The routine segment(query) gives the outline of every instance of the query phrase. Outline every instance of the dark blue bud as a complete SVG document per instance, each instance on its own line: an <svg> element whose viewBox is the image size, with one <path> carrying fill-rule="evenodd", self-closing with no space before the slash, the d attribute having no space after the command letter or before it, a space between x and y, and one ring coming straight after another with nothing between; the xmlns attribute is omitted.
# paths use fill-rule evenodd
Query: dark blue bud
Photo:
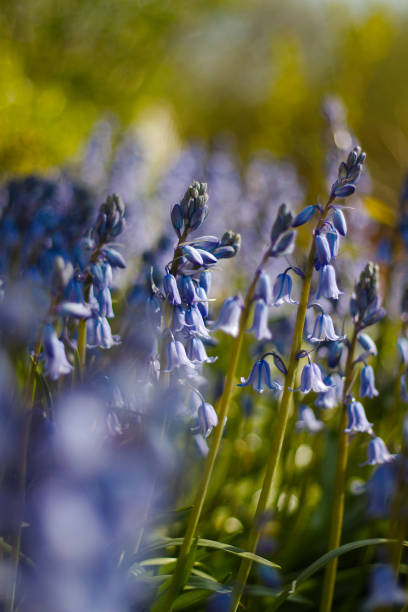
<svg viewBox="0 0 408 612"><path fill-rule="evenodd" d="M286 376L287 372L287 368L284 362L280 357L280 356L274 353L272 355L275 367L284 375Z"/></svg>
<svg viewBox="0 0 408 612"><path fill-rule="evenodd" d="M330 249L329 244L325 235L323 234L318 234L315 239L316 252L316 256L320 267L329 264L331 257L331 253Z"/></svg>
<svg viewBox="0 0 408 612"><path fill-rule="evenodd" d="M347 226L345 218L343 213L340 209L336 208L334 208L333 216L332 218L334 227L338 231L340 235L345 236L346 236L347 232Z"/></svg>
<svg viewBox="0 0 408 612"><path fill-rule="evenodd" d="M171 212L171 220L173 227L178 235L180 235L180 232L183 226L183 217L181 209L180 204L176 203L173 207L173 208Z"/></svg>
<svg viewBox="0 0 408 612"><path fill-rule="evenodd" d="M230 246L221 246L216 248L213 252L217 259L230 258L234 257L236 254L236 250L234 247Z"/></svg>
<svg viewBox="0 0 408 612"><path fill-rule="evenodd" d="M171 305L181 305L181 299L176 280L172 274L168 272L165 275L163 279L163 285L164 291L168 300Z"/></svg>
<svg viewBox="0 0 408 612"><path fill-rule="evenodd" d="M340 361L343 351L344 346L342 341L333 341L328 344L327 362L329 367L332 368L338 367L337 366Z"/></svg>
<svg viewBox="0 0 408 612"><path fill-rule="evenodd" d="M187 245L183 247L182 246L182 250L183 254L187 259L192 264L200 266L203 265L203 260L198 250L191 246Z"/></svg>
<svg viewBox="0 0 408 612"><path fill-rule="evenodd" d="M377 348L373 340L365 333L360 333L357 338L358 343L360 344L363 349L373 355L377 355Z"/></svg>
<svg viewBox="0 0 408 612"><path fill-rule="evenodd" d="M295 218L292 223L292 227L297 227L302 225L308 222L314 215L316 211L316 205L309 205L303 209Z"/></svg>
<svg viewBox="0 0 408 612"><path fill-rule="evenodd" d="M293 218L292 213L288 207L284 202L280 206L275 220L271 232L271 241L273 245L279 236L290 228Z"/></svg>
<svg viewBox="0 0 408 612"><path fill-rule="evenodd" d="M270 250L270 256L274 257L287 255L293 252L295 245L295 241L297 233L296 231L291 231L282 236Z"/></svg>
<svg viewBox="0 0 408 612"><path fill-rule="evenodd" d="M218 260L217 259L213 254L205 250L200 248L199 248L194 249L198 252L202 259L205 266L208 266L216 264Z"/></svg>
<svg viewBox="0 0 408 612"><path fill-rule="evenodd" d="M193 279L189 276L185 275L187 276L182 276L179 282L180 284L180 290L184 303L191 304L197 301L197 298L195 286Z"/></svg>
<svg viewBox="0 0 408 612"><path fill-rule="evenodd" d="M332 196L342 198L348 197L354 193L356 189L355 185L351 184L345 184L347 185L338 186L334 186L333 184L334 189L332 191Z"/></svg>
<svg viewBox="0 0 408 612"><path fill-rule="evenodd" d="M119 252L114 249L109 247L110 248L104 247L102 253L112 267L118 267L123 269L126 268L126 263L123 257Z"/></svg>
<svg viewBox="0 0 408 612"><path fill-rule="evenodd" d="M200 284L196 289L196 294L199 301L197 303L198 308L200 311L203 318L204 319L208 317L208 311L209 313L208 304L208 298L206 292L203 287L202 288Z"/></svg>
<svg viewBox="0 0 408 612"><path fill-rule="evenodd" d="M211 274L208 270L204 270L206 271L203 271L200 277L199 283L202 288L203 288L207 295L209 294L211 286Z"/></svg>

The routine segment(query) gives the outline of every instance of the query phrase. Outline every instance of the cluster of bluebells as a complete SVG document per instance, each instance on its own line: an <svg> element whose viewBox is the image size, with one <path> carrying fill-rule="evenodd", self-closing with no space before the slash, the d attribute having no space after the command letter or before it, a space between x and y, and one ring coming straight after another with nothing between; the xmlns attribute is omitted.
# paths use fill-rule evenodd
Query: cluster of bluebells
<svg viewBox="0 0 408 612"><path fill-rule="evenodd" d="M108 197L101 207L95 223L86 236L78 241L74 249L75 269L70 262L66 262L60 257L55 260L54 273L51 280L51 305L42 335L43 353L45 364L45 373L53 380L70 373L73 368L67 357L65 346L72 355L77 347L77 340L70 338L71 320L86 320L88 348L110 348L120 341L112 335L109 319L114 317L111 294L112 280L112 270L116 268L124 268L126 264L121 254L111 245L123 230L125 223L125 208L119 196L115 195ZM63 320L60 326L62 330L59 339L54 322L55 318Z"/></svg>
<svg viewBox="0 0 408 612"><path fill-rule="evenodd" d="M209 293L211 285L211 272L221 259L234 257L240 248L240 236L230 231L225 232L220 239L214 236L193 237L189 235L199 228L206 218L208 211L207 184L195 181L190 185L181 201L173 206L171 213L171 220L178 239L172 260L166 266L161 289L152 282L149 302L150 320L159 338L158 346L162 348L158 356L153 356L151 376L159 379L164 372L170 374L170 386L184 386L195 399L199 398L198 406L196 401L191 401L194 422L192 430L200 450L207 452L206 439L217 422L216 412L211 404L205 401L197 386L200 382L199 374L203 364L212 362L216 358L207 356L206 344L211 343L211 331L208 326L209 312Z"/></svg>

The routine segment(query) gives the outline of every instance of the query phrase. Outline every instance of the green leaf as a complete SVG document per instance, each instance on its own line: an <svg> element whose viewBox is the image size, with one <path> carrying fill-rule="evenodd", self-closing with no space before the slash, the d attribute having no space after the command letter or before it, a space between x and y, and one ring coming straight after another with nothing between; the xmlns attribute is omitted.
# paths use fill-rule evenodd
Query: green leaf
<svg viewBox="0 0 408 612"><path fill-rule="evenodd" d="M158 558L153 558L144 560L140 562L141 567L142 566L157 566L164 565L175 562L178 560L174 557L156 557Z"/></svg>
<svg viewBox="0 0 408 612"><path fill-rule="evenodd" d="M197 546L219 550L235 555L239 557L248 559L256 563L269 567L280 568L279 565L254 553L249 552L232 545L212 540L199 538ZM150 552L170 546L181 546L184 538L164 538L148 547L144 552Z"/></svg>
<svg viewBox="0 0 408 612"><path fill-rule="evenodd" d="M334 558L355 550L369 546L374 546L382 544L388 544L396 542L397 540L382 538L376 538L350 542L324 554L302 571L294 581L280 593L276 600L269 609L273 612L279 608L295 591L299 584L305 581L322 568L330 561ZM403 545L408 547L408 541L404 541Z"/></svg>
<svg viewBox="0 0 408 612"><path fill-rule="evenodd" d="M193 590L195 591L184 592L177 598L173 607L173 611L183 610L187 609L196 604L208 598L209 594L207 590Z"/></svg>

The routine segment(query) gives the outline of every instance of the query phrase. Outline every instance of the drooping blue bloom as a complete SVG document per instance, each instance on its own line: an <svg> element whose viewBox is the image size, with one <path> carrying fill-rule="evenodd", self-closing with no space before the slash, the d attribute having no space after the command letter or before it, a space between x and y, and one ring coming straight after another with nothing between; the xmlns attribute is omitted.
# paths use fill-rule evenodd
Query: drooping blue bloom
<svg viewBox="0 0 408 612"><path fill-rule="evenodd" d="M196 286L192 278L188 275L182 275L179 282L180 284L180 291L183 301L187 304L192 304L198 301L198 298L196 292Z"/></svg>
<svg viewBox="0 0 408 612"><path fill-rule="evenodd" d="M257 340L269 340L273 337L268 327L268 307L263 299L258 299L255 304L252 327L248 331L254 334Z"/></svg>
<svg viewBox="0 0 408 612"><path fill-rule="evenodd" d="M348 423L346 430L345 428L345 433L367 433L372 434L372 427L373 423L368 422L363 405L359 402L354 400L347 405Z"/></svg>
<svg viewBox="0 0 408 612"><path fill-rule="evenodd" d="M335 271L331 264L328 264L321 267L319 273L319 282L316 299L323 297L337 300L342 293L337 286Z"/></svg>
<svg viewBox="0 0 408 612"><path fill-rule="evenodd" d="M194 335L195 336L191 336L187 342L186 349L186 353L191 362L207 363L211 363L215 361L218 357L209 357L206 352L205 346L200 338Z"/></svg>
<svg viewBox="0 0 408 612"><path fill-rule="evenodd" d="M106 317L96 315L87 320L87 347L92 348L99 347L105 349L109 349L120 343L119 338L112 335L111 328Z"/></svg>
<svg viewBox="0 0 408 612"><path fill-rule="evenodd" d="M186 353L185 348L181 341L175 340L173 335L169 334L169 339L166 345L165 352L165 363L166 367L162 370L165 372L170 372L177 368L184 366L194 368L194 364L190 361Z"/></svg>
<svg viewBox="0 0 408 612"><path fill-rule="evenodd" d="M378 391L375 387L374 372L372 366L366 365L361 369L360 376L360 396L372 398L379 395Z"/></svg>
<svg viewBox="0 0 408 612"><path fill-rule="evenodd" d="M51 324L44 325L43 336L43 343L45 366L44 373L49 376L53 380L57 380L62 375L69 374L73 369L66 356L65 349L63 342L59 340L55 330Z"/></svg>
<svg viewBox="0 0 408 612"><path fill-rule="evenodd" d="M333 322L330 315L320 312L317 316L315 322L313 332L310 338L308 338L310 342L337 341L342 338L335 333Z"/></svg>
<svg viewBox="0 0 408 612"><path fill-rule="evenodd" d="M341 359L343 351L344 345L342 341L337 341L335 342L331 342L328 344L327 363L330 368L336 368L339 363Z"/></svg>
<svg viewBox="0 0 408 612"><path fill-rule="evenodd" d="M324 378L324 382L329 388L327 391L320 393L315 401L315 405L320 408L325 409L331 409L337 407L341 403L343 394L344 384L344 380L338 373L334 373Z"/></svg>
<svg viewBox="0 0 408 612"><path fill-rule="evenodd" d="M187 327L194 331L199 335L206 338L210 337L208 330L205 325L202 315L196 303L186 308L185 315L185 323Z"/></svg>
<svg viewBox="0 0 408 612"><path fill-rule="evenodd" d="M110 318L114 318L114 312L113 310L111 293L109 287L104 287L94 292L94 295L99 307L99 315L103 317ZM92 295L90 301L92 304Z"/></svg>
<svg viewBox="0 0 408 612"><path fill-rule="evenodd" d="M207 438L210 434L213 428L217 426L218 422L218 417L216 412L214 408L210 403L206 402L202 402L198 409L198 420L200 432L204 438Z"/></svg>
<svg viewBox="0 0 408 612"><path fill-rule="evenodd" d="M262 299L269 306L272 302L272 288L269 275L262 271L259 277L255 294L255 299Z"/></svg>
<svg viewBox="0 0 408 612"><path fill-rule="evenodd" d="M325 234L319 234L315 236L316 257L316 261L315 265L318 270L320 267L329 264L331 257L331 253L328 241Z"/></svg>
<svg viewBox="0 0 408 612"><path fill-rule="evenodd" d="M173 308L172 323L172 329L174 332L178 332L182 331L185 326L186 322L185 321L185 311L183 307L181 306L176 306Z"/></svg>
<svg viewBox="0 0 408 612"><path fill-rule="evenodd" d="M395 459L396 455L391 454L388 450L383 440L379 437L374 436L370 441L367 448L367 461L361 465L378 465L391 462Z"/></svg>
<svg viewBox="0 0 408 612"><path fill-rule="evenodd" d="M304 367L302 371L300 387L294 390L299 391L300 390L303 394L307 394L311 391L318 393L324 392L328 391L331 387L323 382L322 373L320 367L316 363L308 362Z"/></svg>
<svg viewBox="0 0 408 612"><path fill-rule="evenodd" d="M397 577L393 569L390 565L381 565L376 567L372 570L370 582L370 594L362 608L363 612L369 612L377 610L393 609L397 605L399 610L407 601L407 596L404 590L398 586Z"/></svg>
<svg viewBox="0 0 408 612"><path fill-rule="evenodd" d="M177 284L176 279L171 273L167 272L163 279L163 286L165 294L170 304L174 306L181 304L181 299L179 291Z"/></svg>
<svg viewBox="0 0 408 612"><path fill-rule="evenodd" d="M308 222L314 215L317 209L317 205L308 205L296 216L292 223L292 227L298 227Z"/></svg>
<svg viewBox="0 0 408 612"><path fill-rule="evenodd" d="M264 393L264 386L275 392L279 391L283 388L278 381L272 381L270 367L266 360L262 359L255 362L247 379L241 377L241 383L238 384L239 387L249 386L250 385L259 393Z"/></svg>
<svg viewBox="0 0 408 612"><path fill-rule="evenodd" d="M213 329L221 330L234 337L238 336L240 318L243 306L242 296L237 295L236 296L227 298L224 302L221 308L217 319L213 326Z"/></svg>
<svg viewBox="0 0 408 612"><path fill-rule="evenodd" d="M326 233L326 237L330 250L331 255L331 259L336 259L337 255L338 256L340 240L339 241L339 236L336 230L332 229L334 230L329 231Z"/></svg>
<svg viewBox="0 0 408 612"><path fill-rule="evenodd" d="M394 461L384 463L379 465L370 478L367 483L366 488L368 495L368 515L376 517L389 518L390 506L395 494L397 478L397 471L399 467L398 462L398 455Z"/></svg>
<svg viewBox="0 0 408 612"><path fill-rule="evenodd" d="M197 306L203 318L204 319L208 317L209 310L208 306L208 302L209 300L207 294L205 290L202 286L199 285L196 289L196 294L199 301L197 302Z"/></svg>
<svg viewBox="0 0 408 612"><path fill-rule="evenodd" d="M292 284L292 280L288 273L284 273L278 274L277 278L273 287L273 303L276 307L286 302L292 304L297 304L296 300L293 300L291 296Z"/></svg>
<svg viewBox="0 0 408 612"><path fill-rule="evenodd" d="M346 236L347 232L347 225L343 212L338 208L333 207L333 217L332 215L333 224L338 233L343 236Z"/></svg>
<svg viewBox="0 0 408 612"><path fill-rule="evenodd" d="M299 405L299 414L298 419L296 423L296 429L300 431L307 431L311 433L315 433L321 430L324 426L323 422L317 419L313 411L309 406L305 405Z"/></svg>
<svg viewBox="0 0 408 612"><path fill-rule="evenodd" d="M362 332L358 334L357 340L360 345L361 345L364 350L373 355L376 356L378 351L376 345L372 339L368 334Z"/></svg>

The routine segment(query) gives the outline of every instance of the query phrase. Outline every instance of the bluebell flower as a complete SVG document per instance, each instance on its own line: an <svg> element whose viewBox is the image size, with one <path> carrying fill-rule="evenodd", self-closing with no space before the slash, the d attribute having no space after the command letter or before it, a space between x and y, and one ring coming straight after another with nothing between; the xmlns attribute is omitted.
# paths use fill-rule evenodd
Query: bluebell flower
<svg viewBox="0 0 408 612"><path fill-rule="evenodd" d="M183 307L181 306L176 306L173 308L172 321L172 329L174 332L178 332L182 331L186 324L185 319L185 311Z"/></svg>
<svg viewBox="0 0 408 612"><path fill-rule="evenodd" d="M292 223L292 227L297 227L302 225L308 222L314 215L318 207L315 205L308 205L296 216Z"/></svg>
<svg viewBox="0 0 408 612"><path fill-rule="evenodd" d="M341 403L343 394L344 384L344 380L338 373L334 373L324 378L324 383L330 388L326 391L320 393L315 401L315 405L320 408L325 409L331 409L337 407Z"/></svg>
<svg viewBox="0 0 408 612"><path fill-rule="evenodd" d="M218 357L208 357L205 347L201 339L195 335L191 336L187 342L186 349L186 353L191 362L207 363L211 363L215 361Z"/></svg>
<svg viewBox="0 0 408 612"><path fill-rule="evenodd" d="M198 409L198 420L200 432L204 438L207 438L210 434L213 428L217 426L218 422L218 417L216 412L214 408L210 403L206 402L202 402Z"/></svg>
<svg viewBox="0 0 408 612"><path fill-rule="evenodd" d="M375 387L374 372L372 366L366 365L361 369L360 376L360 396L372 398L379 395L378 391Z"/></svg>
<svg viewBox="0 0 408 612"><path fill-rule="evenodd" d="M210 338L209 332L205 325L202 315L196 303L188 307L185 312L185 323L187 327L194 331L199 335L206 338Z"/></svg>
<svg viewBox="0 0 408 612"><path fill-rule="evenodd" d="M63 317L70 317L80 319L86 319L93 315L90 307L84 303L72 302L68 302L64 301L59 303L55 310L56 313Z"/></svg>
<svg viewBox="0 0 408 612"><path fill-rule="evenodd" d="M70 374L73 369L66 356L65 349L63 342L59 340L54 327L50 324L45 324L43 332L43 346L45 366L44 373L49 376L53 380L57 380L62 375Z"/></svg>
<svg viewBox="0 0 408 612"><path fill-rule="evenodd" d="M272 302L272 288L269 275L262 271L259 277L255 294L255 299L262 299L269 306Z"/></svg>
<svg viewBox="0 0 408 612"><path fill-rule="evenodd" d="M109 349L115 345L119 344L120 342L117 336L112 335L109 323L106 317L96 315L87 320L87 347L92 348L99 347L105 349Z"/></svg>
<svg viewBox="0 0 408 612"><path fill-rule="evenodd" d="M93 292L99 308L98 312L100 316L108 318L114 318L114 312L113 310L111 293L109 287L104 287L100 289ZM92 294L89 301L92 303Z"/></svg>
<svg viewBox="0 0 408 612"><path fill-rule="evenodd" d="M300 390L303 394L307 394L311 391L318 393L324 392L328 391L331 387L323 382L322 373L320 367L316 363L308 362L304 367L302 371L300 387L294 390L299 391Z"/></svg>
<svg viewBox="0 0 408 612"><path fill-rule="evenodd" d="M338 233L343 236L346 236L347 232L347 224L343 213L339 208L335 207L333 207L333 217L332 215L333 224Z"/></svg>
<svg viewBox="0 0 408 612"><path fill-rule="evenodd" d="M298 419L296 423L296 429L300 431L307 431L311 433L315 433L321 430L324 426L323 422L317 419L312 409L308 406L304 405L299 405L299 414Z"/></svg>
<svg viewBox="0 0 408 612"><path fill-rule="evenodd" d="M336 341L334 342L330 342L327 347L328 352L327 353L327 363L330 368L336 368L339 363L341 359L344 347L343 341Z"/></svg>
<svg viewBox="0 0 408 612"><path fill-rule="evenodd" d="M213 326L213 329L220 330L235 337L239 334L239 325L243 304L242 297L238 295L236 296L227 298L224 302L220 310L218 317Z"/></svg>
<svg viewBox="0 0 408 612"><path fill-rule="evenodd" d="M370 441L367 448L367 461L361 465L370 465L370 466L382 464L390 462L394 460L396 456L391 454L388 450L383 440L379 437L374 436Z"/></svg>
<svg viewBox="0 0 408 612"><path fill-rule="evenodd" d="M319 282L316 299L323 297L337 300L342 293L337 286L335 271L331 264L328 264L321 267L319 273Z"/></svg>
<svg viewBox="0 0 408 612"><path fill-rule="evenodd" d="M182 247L182 252L183 254L189 262L193 264L198 266L202 266L204 264L203 259L201 255L198 251L198 250L193 247L189 245L186 245Z"/></svg>
<svg viewBox="0 0 408 612"><path fill-rule="evenodd" d="M201 273L199 281L199 285L203 288L207 295L209 294L211 286L211 272L207 270L205 270Z"/></svg>
<svg viewBox="0 0 408 612"><path fill-rule="evenodd" d="M320 312L317 316L315 322L313 332L311 337L307 339L311 342L336 341L342 338L335 333L333 322L330 315Z"/></svg>
<svg viewBox="0 0 408 612"><path fill-rule="evenodd" d="M379 465L366 484L366 488L368 495L368 507L367 511L370 516L385 518L389 518L390 506L395 494L397 478L397 471L399 467L397 463L398 456L395 461L387 462Z"/></svg>
<svg viewBox="0 0 408 612"><path fill-rule="evenodd" d="M277 278L273 287L273 303L275 307L279 306L285 302L292 304L297 304L296 300L293 300L291 296L292 286L292 280L288 273L284 272L285 273L278 274Z"/></svg>
<svg viewBox="0 0 408 612"><path fill-rule="evenodd" d="M196 294L199 301L197 302L197 306L203 318L204 319L208 317L209 310L208 305L208 298L207 294L205 290L202 286L198 286L196 289Z"/></svg>
<svg viewBox="0 0 408 612"><path fill-rule="evenodd" d="M372 425L374 424L368 422L363 405L357 401L353 400L347 405L348 424L345 433L367 433L372 434Z"/></svg>
<svg viewBox="0 0 408 612"><path fill-rule="evenodd" d="M266 360L262 359L255 362L247 379L241 377L241 382L237 386L242 387L252 385L253 389L260 393L264 393L264 386L275 392L279 391L283 388L278 381L272 381L270 367Z"/></svg>
<svg viewBox="0 0 408 612"><path fill-rule="evenodd" d="M397 343L402 362L406 365L408 364L408 339L407 339L403 337L399 337Z"/></svg>
<svg viewBox="0 0 408 612"><path fill-rule="evenodd" d="M170 304L174 306L181 304L181 299L179 291L177 284L176 279L171 273L167 272L163 279L163 284L164 292Z"/></svg>
<svg viewBox="0 0 408 612"><path fill-rule="evenodd" d="M340 240L339 241L339 236L336 230L331 230L326 233L326 238L329 246L331 257L331 259L336 259L337 255L338 256Z"/></svg>
<svg viewBox="0 0 408 612"><path fill-rule="evenodd" d="M360 334L359 332L357 339L358 343L362 346L363 349L372 355L376 356L378 351L375 343L369 335L365 333L361 332Z"/></svg>
<svg viewBox="0 0 408 612"><path fill-rule="evenodd" d="M187 275L182 275L179 282L180 286L180 291L183 301L187 304L192 304L198 301L198 298L196 292L196 286L191 276Z"/></svg>
<svg viewBox="0 0 408 612"><path fill-rule="evenodd" d="M254 334L257 340L269 340L273 337L268 327L268 307L263 299L258 299L255 304L252 327L248 331Z"/></svg>
<svg viewBox="0 0 408 612"><path fill-rule="evenodd" d="M186 353L185 348L181 341L175 340L174 336L170 332L168 341L165 348L165 363L166 367L162 370L165 372L170 372L177 368L185 366L192 368L194 368L194 364L190 361Z"/></svg>
<svg viewBox="0 0 408 612"><path fill-rule="evenodd" d="M325 234L317 234L315 238L316 258L316 267L318 270L322 266L329 264L332 257L328 241Z"/></svg>
<svg viewBox="0 0 408 612"><path fill-rule="evenodd" d="M362 610L365 612L369 612L377 610L393 609L397 605L399 610L407 601L407 596L404 590L397 585L397 577L393 568L389 565L381 565L376 567L372 570L370 582L370 594L364 603Z"/></svg>
<svg viewBox="0 0 408 612"><path fill-rule="evenodd" d="M101 251L101 255L106 258L107 262L115 268L122 268L122 269L126 268L126 263L122 255L117 251L111 247L105 246Z"/></svg>

